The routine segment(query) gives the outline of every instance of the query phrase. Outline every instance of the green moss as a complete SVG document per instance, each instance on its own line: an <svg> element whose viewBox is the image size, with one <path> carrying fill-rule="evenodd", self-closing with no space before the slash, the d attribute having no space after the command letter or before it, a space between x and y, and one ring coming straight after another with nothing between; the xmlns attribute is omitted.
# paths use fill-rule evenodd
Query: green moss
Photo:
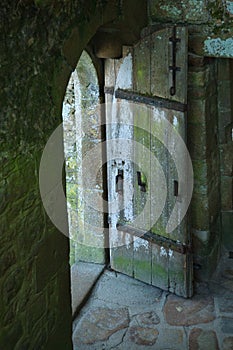
<svg viewBox="0 0 233 350"><path fill-rule="evenodd" d="M132 274L132 259L126 256L115 254L113 254L113 268L120 272L127 273ZM129 266L130 264L130 268Z"/></svg>
<svg viewBox="0 0 233 350"><path fill-rule="evenodd" d="M99 248L88 246L78 243L76 246L76 251L75 256L76 254L76 260L87 262L99 263L101 264L105 263L105 253L104 248Z"/></svg>
<svg viewBox="0 0 233 350"><path fill-rule="evenodd" d="M156 278L157 278L161 280L161 279L165 281L168 279L168 273L167 268L164 267L158 264L154 264L153 262L152 269L152 273L155 279Z"/></svg>
<svg viewBox="0 0 233 350"><path fill-rule="evenodd" d="M134 258L134 264L135 270L147 273L150 268L150 263L145 255L145 260L141 260L137 259Z"/></svg>
<svg viewBox="0 0 233 350"><path fill-rule="evenodd" d="M160 236L169 238L170 236L171 235L166 232L166 225L165 221L163 224L163 220L165 220L165 218L160 216L160 217L156 223L151 229L151 232L155 234Z"/></svg>

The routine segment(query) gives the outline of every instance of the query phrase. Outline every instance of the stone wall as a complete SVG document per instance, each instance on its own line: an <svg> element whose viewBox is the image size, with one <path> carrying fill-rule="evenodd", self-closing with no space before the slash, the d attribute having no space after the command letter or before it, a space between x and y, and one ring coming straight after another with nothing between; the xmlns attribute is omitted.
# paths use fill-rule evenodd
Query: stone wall
<svg viewBox="0 0 233 350"><path fill-rule="evenodd" d="M218 140L218 128L217 119L218 115L217 100L217 63L215 59L211 59L189 54L189 61L188 88L188 145L193 164L194 174L194 189L191 207L191 223L193 238L194 261L196 269L196 277L203 278L209 277L216 267L220 254L221 243L220 226L220 176L219 163Z"/></svg>
<svg viewBox="0 0 233 350"><path fill-rule="evenodd" d="M221 170L221 197L222 219L223 246L228 250L233 250L233 177L233 136L232 132L233 128L233 84L232 86L233 78L233 60L225 59L218 60L218 111L219 117L218 119L220 152Z"/></svg>
<svg viewBox="0 0 233 350"><path fill-rule="evenodd" d="M140 17L124 17L124 7L129 1L110 0L106 1L89 0L85 1L39 0L14 0L10 1L2 0L0 11L0 31L1 35L0 46L0 86L1 126L0 130L1 164L0 219L1 223L0 252L0 308L1 312L0 325L0 347L5 350L18 349L71 349L71 317L68 258L68 240L51 223L44 210L40 199L38 175L41 156L45 145L50 135L61 122L62 101L71 72L75 68L81 52L100 26L117 18L124 19L124 28L128 25L129 32L138 33L144 14L139 8L145 1L137 0ZM202 191L201 184L207 174L209 184L205 185L209 194L208 199L204 192L204 198L209 209L205 211L212 225L203 226L195 225L194 229L210 232L207 244L215 237L214 228L218 218L217 198L212 198L219 183L213 180L218 159L213 129L216 125L215 112L202 101L200 108L211 111L206 114L207 120L211 119L211 124L205 125L204 119L195 122L190 119L189 123L198 124L207 135L196 132L198 138L205 137L201 141L204 148L207 143L212 145L209 159L204 168L204 175L201 179L199 190ZM215 26L206 32L204 39L195 40L190 52L195 53L195 48L203 53L205 40L209 34L214 37L221 33L220 50L216 55L232 57L231 51L225 49L231 47L231 32L227 27L231 20L231 1L227 1L229 11L221 11L223 1L208 1L220 5L220 11L215 5L211 10L211 17ZM211 62L204 64L203 72L209 75L208 70L215 71L216 64ZM205 92L211 91L213 82L209 78L204 88ZM212 99L215 106L215 97L208 93L208 104ZM162 22L173 22L163 14ZM199 82L193 84L199 92ZM131 6L127 12L128 16L132 15ZM159 15L161 5L155 8ZM179 15L173 19L182 22ZM203 254L204 261L208 261L208 256ZM161 15L152 18L161 20ZM136 31L131 30L133 26L138 27ZM201 242L200 249L206 245ZM213 206L210 210L210 205L213 200ZM230 177L229 173L225 173L226 177ZM204 113L200 112L201 119ZM217 53L213 50L212 55Z"/></svg>
<svg viewBox="0 0 233 350"><path fill-rule="evenodd" d="M215 59L219 57L233 57L232 24L232 1L202 1L184 0L178 3L170 0L149 0L149 22L155 27L170 25L177 23L187 26L189 34L188 42L189 52L188 95L188 144L193 162L195 182L193 198L191 208L191 224L193 236L193 243L196 278L204 279L209 277L216 268L220 254L222 241L221 231L223 230L223 240L228 249L232 249L232 138L232 91L230 85L232 80L231 61L226 59ZM217 57L212 59L206 57Z"/></svg>
<svg viewBox="0 0 233 350"><path fill-rule="evenodd" d="M0 315L0 348L5 350L20 349L71 349L71 316L70 283L68 259L69 249L68 239L57 230L44 211L40 196L38 179L40 160L44 147L50 135L61 122L61 108L66 85L82 51L99 26L107 21L111 21L119 15L119 1L102 1L38 1L26 0L9 2L4 0L1 4L0 17L1 48L0 87L1 120L0 137L1 159L1 176L0 209L1 215L0 260Z"/></svg>

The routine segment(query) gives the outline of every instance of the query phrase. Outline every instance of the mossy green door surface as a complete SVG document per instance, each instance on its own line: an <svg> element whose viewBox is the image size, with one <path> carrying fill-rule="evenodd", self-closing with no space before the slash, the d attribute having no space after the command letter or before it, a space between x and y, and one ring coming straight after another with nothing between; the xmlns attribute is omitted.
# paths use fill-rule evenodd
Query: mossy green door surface
<svg viewBox="0 0 233 350"><path fill-rule="evenodd" d="M187 29L183 27L169 27L152 33L148 32L134 47L123 47L123 58L117 60L111 59L106 60L105 67L107 138L109 142L107 151L108 163L108 176L110 243L110 262L113 269L145 282L185 297L192 297L192 259L190 233L188 227L188 213L184 214L184 203L187 199L186 190L192 174L187 169L189 163L185 161L188 156L185 150L186 135L187 83Z"/></svg>

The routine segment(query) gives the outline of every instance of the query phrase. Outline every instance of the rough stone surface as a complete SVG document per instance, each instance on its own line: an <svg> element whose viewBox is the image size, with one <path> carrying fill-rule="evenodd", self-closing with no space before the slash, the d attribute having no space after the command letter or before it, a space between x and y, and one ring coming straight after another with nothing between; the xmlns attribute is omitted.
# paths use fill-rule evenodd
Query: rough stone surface
<svg viewBox="0 0 233 350"><path fill-rule="evenodd" d="M96 264L88 263L78 262L71 267L71 283L72 305L72 313L74 314L89 293L105 266Z"/></svg>
<svg viewBox="0 0 233 350"><path fill-rule="evenodd" d="M232 297L230 290L228 294L219 277L220 270L213 280L215 284L210 288L208 283L200 283L195 290L197 296L189 300L172 296L166 292L160 293L158 298L153 298L159 289L150 286L126 276L112 272L105 271L96 284L86 305L81 309L80 313L74 322L74 331L73 340L74 350L108 350L112 349L121 350L129 349L136 350L152 349L165 350L216 350L220 348L224 350L232 350L232 327L233 311L229 311L227 315L222 315L219 306ZM112 298L113 292L118 296L117 301ZM227 267L229 263L227 259L222 266ZM163 312L166 307L170 318ZM120 314L124 317L119 321ZM215 303L213 303L213 294L215 298ZM107 324L106 318L110 320ZM127 298L125 292L127 289ZM213 318L216 313L216 319Z"/></svg>
<svg viewBox="0 0 233 350"><path fill-rule="evenodd" d="M169 295L166 303L164 307L164 315L166 320L170 325L183 326L187 326L194 325L200 323L209 323L215 319L213 298L200 296L199 295L195 296L191 299L187 300L182 299L172 295Z"/></svg>
<svg viewBox="0 0 233 350"><path fill-rule="evenodd" d="M232 350L233 348L233 337L226 337L223 341L223 350Z"/></svg>
<svg viewBox="0 0 233 350"><path fill-rule="evenodd" d="M128 277L117 273L112 276L110 272L106 272L106 274L102 277L105 283L97 286L96 293L97 298L100 298L106 302L109 302L110 297L113 304L122 304L127 306L131 306L135 313L140 312L143 307L154 304L160 300L162 294L161 290L152 286L147 286L147 289L144 284L136 280L132 283L130 289L130 294L129 292L127 284ZM145 293L145 288L146 288L146 296Z"/></svg>
<svg viewBox="0 0 233 350"><path fill-rule="evenodd" d="M2 0L0 11L1 55L0 88L1 124L0 132L1 170L1 225L0 248L4 266L1 265L0 288L0 306L1 310L0 329L0 345L1 349L30 348L71 349L71 314L69 288L68 241L60 239L60 234L45 214L39 192L39 167L41 155L48 138L61 121L61 106L67 82L81 52L99 26L112 21L122 14L122 1L94 1L14 0L10 1ZM199 126L202 133L203 124L207 126L208 136L208 152L209 168L209 188L218 173L216 150L218 143L214 109L218 110L213 103L210 111L210 99L206 107L209 111L207 120ZM200 18L199 10L204 1L192 1L192 12L186 2L175 4L170 0L166 4L163 0L163 10L177 22L177 14L192 16L196 14ZM218 19L219 29L224 35L228 22L222 23L225 14L217 7L224 1L209 1L211 17ZM152 288L149 293L151 299L147 304L131 303L136 309L154 306L156 297L152 298ZM230 128L225 125L220 130L221 134L230 136ZM229 290L233 291L233 282L229 279L223 283ZM166 17L160 17L157 7L158 1L154 1L155 14L161 19L166 21ZM130 22L134 19L133 12L137 6L130 6ZM122 296L126 296L126 304L130 298L126 287ZM191 35L198 48L200 42L195 35ZM145 289L139 287L142 301ZM37 303L36 294L40 294L42 301ZM211 80L211 89L218 84ZM225 113L223 109L219 115L221 120ZM132 287L135 297L138 288ZM31 319L37 320L32 328ZM138 23L141 15L134 20ZM212 212L207 219L211 221ZM201 25L198 37L203 29ZM225 137L225 142L232 141Z"/></svg>
<svg viewBox="0 0 233 350"><path fill-rule="evenodd" d="M218 305L220 312L225 313L232 313L233 311L233 294L232 297L225 297L224 299L220 298L218 298Z"/></svg>
<svg viewBox="0 0 233 350"><path fill-rule="evenodd" d="M148 312L137 315L136 319L138 323L141 327L145 326L150 327L154 327L154 325L156 325L161 321L156 313L151 311L152 312Z"/></svg>
<svg viewBox="0 0 233 350"><path fill-rule="evenodd" d="M221 322L221 331L226 334L232 335L233 333L233 318L226 317L222 317Z"/></svg>
<svg viewBox="0 0 233 350"><path fill-rule="evenodd" d="M189 338L189 350L219 350L218 342L216 334L214 331L205 331L199 328L193 328L191 332Z"/></svg>
<svg viewBox="0 0 233 350"><path fill-rule="evenodd" d="M92 344L95 342L106 340L114 333L120 330L128 327L129 323L129 316L127 308L111 309L102 307L90 311L84 315L75 331L74 335L74 339L79 343L80 342L86 344Z"/></svg>
<svg viewBox="0 0 233 350"><path fill-rule="evenodd" d="M138 326L134 326L129 329L129 332L131 341L139 345L154 345L157 339L159 333L157 329L153 328L146 328Z"/></svg>
<svg viewBox="0 0 233 350"><path fill-rule="evenodd" d="M157 342L158 346L158 348L165 349L182 349L185 347L186 341L186 337L185 333L183 329L178 329L170 328L169 329L167 325L163 325L162 329L160 331L159 338Z"/></svg>

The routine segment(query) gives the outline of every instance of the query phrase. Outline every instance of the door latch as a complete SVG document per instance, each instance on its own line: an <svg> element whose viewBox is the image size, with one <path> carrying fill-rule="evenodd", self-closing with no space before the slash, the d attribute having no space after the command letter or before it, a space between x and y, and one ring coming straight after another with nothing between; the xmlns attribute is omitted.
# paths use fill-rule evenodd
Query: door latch
<svg viewBox="0 0 233 350"><path fill-rule="evenodd" d="M123 183L124 177L123 170L119 169L118 168L118 173L116 177L116 192L122 195L123 193Z"/></svg>
<svg viewBox="0 0 233 350"><path fill-rule="evenodd" d="M137 178L138 184L140 188L140 189L142 192L146 192L146 177L139 171L137 171Z"/></svg>
<svg viewBox="0 0 233 350"><path fill-rule="evenodd" d="M178 197L179 193L179 184L177 180L174 180L173 187L174 185L174 196L177 197Z"/></svg>

